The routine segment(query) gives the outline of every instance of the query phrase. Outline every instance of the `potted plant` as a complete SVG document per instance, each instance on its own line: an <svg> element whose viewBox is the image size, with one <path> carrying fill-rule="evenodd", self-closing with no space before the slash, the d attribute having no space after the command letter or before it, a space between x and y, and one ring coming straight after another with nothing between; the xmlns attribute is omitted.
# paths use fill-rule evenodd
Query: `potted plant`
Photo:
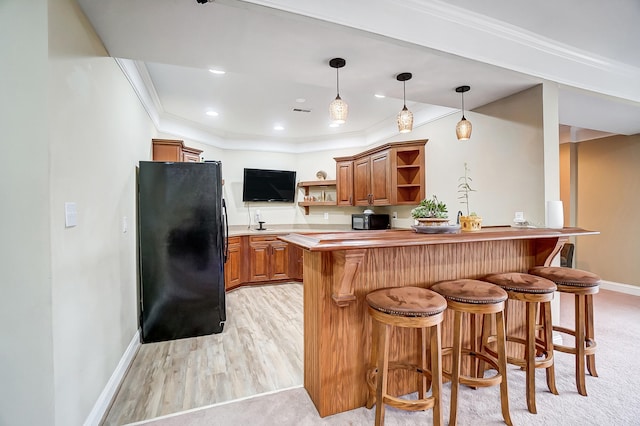
<svg viewBox="0 0 640 426"><path fill-rule="evenodd" d="M475 190L471 188L470 183L473 180L468 176L469 169L466 161L464 164L464 176L459 178L458 191L459 194L458 199L462 199L461 203L466 205L466 216L460 216L459 219L462 231L477 231L481 229L482 218L478 216L475 212L469 212L469 192L475 192Z"/></svg>
<svg viewBox="0 0 640 426"><path fill-rule="evenodd" d="M423 225L429 226L448 225L448 213L446 204L438 200L434 194L431 199L425 199L420 202L418 206L411 210L411 216Z"/></svg>

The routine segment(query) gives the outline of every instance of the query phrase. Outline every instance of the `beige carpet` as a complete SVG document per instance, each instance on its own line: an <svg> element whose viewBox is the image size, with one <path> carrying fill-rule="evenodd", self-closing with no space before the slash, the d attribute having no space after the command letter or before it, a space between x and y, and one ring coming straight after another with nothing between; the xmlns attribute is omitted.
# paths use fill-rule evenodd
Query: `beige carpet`
<svg viewBox="0 0 640 426"><path fill-rule="evenodd" d="M596 337L599 346L596 361L599 377L586 376L588 397L579 396L575 387L573 356L556 352L556 382L560 395L552 395L546 388L544 372L538 370L536 378L538 415L529 413L526 407L524 381L524 372L513 366L509 367L509 394L512 419L515 425L640 425L640 297L602 290L595 301ZM187 425L200 426L221 425L362 425L373 424L375 409L361 408L321 419L303 387L299 387L199 409L138 423L137 425L170 426ZM461 386L457 421L461 425L484 425L503 424L500 412L499 389L495 387L474 390ZM405 412L388 408L385 420L387 425L432 424L432 412ZM562 294L562 324L572 325L572 299ZM448 422L450 386L446 384L444 388L444 418Z"/></svg>

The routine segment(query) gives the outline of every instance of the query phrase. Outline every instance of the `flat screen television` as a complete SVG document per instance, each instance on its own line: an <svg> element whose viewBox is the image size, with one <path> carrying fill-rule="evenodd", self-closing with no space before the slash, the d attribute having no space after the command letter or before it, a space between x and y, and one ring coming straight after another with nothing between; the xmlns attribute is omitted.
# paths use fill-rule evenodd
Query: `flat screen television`
<svg viewBox="0 0 640 426"><path fill-rule="evenodd" d="M243 193L243 202L294 202L296 186L296 172L294 171L244 168Z"/></svg>

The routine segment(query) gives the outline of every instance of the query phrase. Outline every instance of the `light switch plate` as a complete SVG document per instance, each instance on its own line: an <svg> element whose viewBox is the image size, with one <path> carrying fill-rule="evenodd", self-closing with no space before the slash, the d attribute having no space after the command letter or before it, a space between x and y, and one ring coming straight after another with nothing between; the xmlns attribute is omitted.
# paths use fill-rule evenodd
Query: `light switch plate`
<svg viewBox="0 0 640 426"><path fill-rule="evenodd" d="M75 202L65 202L65 227L70 228L68 227L73 227L77 226L77 207Z"/></svg>

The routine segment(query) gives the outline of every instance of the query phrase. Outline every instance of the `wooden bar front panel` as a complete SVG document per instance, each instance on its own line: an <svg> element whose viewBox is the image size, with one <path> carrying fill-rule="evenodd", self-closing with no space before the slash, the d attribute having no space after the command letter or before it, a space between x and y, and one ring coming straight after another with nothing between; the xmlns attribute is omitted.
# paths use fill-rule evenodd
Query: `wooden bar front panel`
<svg viewBox="0 0 640 426"><path fill-rule="evenodd" d="M344 263L336 262L332 251L304 251L304 369L304 385L322 417L364 406L367 393L365 377L370 355L371 321L367 314L365 297L368 292L382 287L405 286L429 287L438 281L462 278L481 278L489 273L513 271L524 272L539 263L542 255L538 250L547 251L556 245L558 237L540 239L523 239L367 249L353 283L355 301L344 307L339 307L332 298L333 289L340 284ZM416 331L402 330L394 333L391 344L391 359L416 361L418 344ZM415 378L407 376L393 377L394 386L389 390L400 395L416 391ZM514 331L525 323L521 306L511 305L508 328ZM450 346L452 339L450 327L453 315L447 311L443 331L443 346Z"/></svg>

